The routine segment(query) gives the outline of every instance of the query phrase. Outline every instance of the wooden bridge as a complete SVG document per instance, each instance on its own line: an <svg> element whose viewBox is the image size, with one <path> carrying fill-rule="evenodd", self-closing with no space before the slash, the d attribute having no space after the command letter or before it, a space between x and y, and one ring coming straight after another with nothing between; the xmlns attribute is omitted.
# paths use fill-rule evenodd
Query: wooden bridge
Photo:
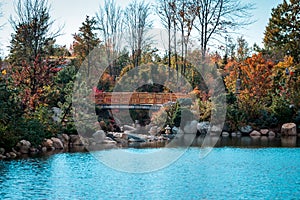
<svg viewBox="0 0 300 200"><path fill-rule="evenodd" d="M177 99L186 98L190 98L192 97L188 94L180 93L157 93L137 92L102 92L95 94L95 102L98 108L103 109L146 109L157 110L164 104L171 102L176 102Z"/></svg>

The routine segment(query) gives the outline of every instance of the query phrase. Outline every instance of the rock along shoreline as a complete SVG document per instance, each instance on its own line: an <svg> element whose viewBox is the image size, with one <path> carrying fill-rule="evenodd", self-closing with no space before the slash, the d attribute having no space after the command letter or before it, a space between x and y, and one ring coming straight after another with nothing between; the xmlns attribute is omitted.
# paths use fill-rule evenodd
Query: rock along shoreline
<svg viewBox="0 0 300 200"><path fill-rule="evenodd" d="M14 159L19 158L53 154L64 152L79 152L118 148L147 148L145 147L158 148L164 147L168 144L175 141L175 146L200 146L207 135L213 138L214 141L222 140L226 141L226 138L233 138L246 136L244 140L246 141L246 137L254 140L269 141L279 138L283 145L291 146L297 146L296 142L296 138L300 136L296 131L295 124L291 123L283 125L280 133L276 133L268 129L253 130L251 126L242 127L239 131L231 132L222 131L221 136L213 134L218 131L218 127L210 127L209 122L194 123L192 122L182 130L174 126L171 131L167 126L168 135L165 131L161 131L157 126L147 127L140 127L124 126L124 132L105 132L101 130L96 131L91 137L85 138L79 135L74 135L60 134L55 137L44 139L42 143L37 147L32 146L30 142L26 140L19 141L15 147L8 151L3 148L0 148L0 160ZM185 142L187 137L193 135L194 139L191 143Z"/></svg>

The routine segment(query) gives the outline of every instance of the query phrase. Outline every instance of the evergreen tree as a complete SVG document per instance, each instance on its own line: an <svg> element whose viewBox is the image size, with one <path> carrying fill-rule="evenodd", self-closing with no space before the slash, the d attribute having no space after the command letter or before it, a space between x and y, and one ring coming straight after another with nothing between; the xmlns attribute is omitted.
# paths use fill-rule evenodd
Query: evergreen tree
<svg viewBox="0 0 300 200"><path fill-rule="evenodd" d="M10 44L10 51L9 60L12 65L17 66L21 66L24 61L29 64L31 64L35 61L38 56L42 60L48 56L51 49L55 41L55 39L59 34L59 30L56 32L51 32L51 27L55 21L52 21L50 17L49 12L50 7L47 1L31 0L19 0L15 7L16 13L16 17L12 17L10 20L15 32L11 35L12 37Z"/></svg>
<svg viewBox="0 0 300 200"><path fill-rule="evenodd" d="M75 33L73 36L75 41L73 42L73 46L75 57L76 55L80 66L83 61L84 61L92 50L100 44L100 40L97 35L97 34L93 32L96 30L96 20L93 18L88 17L90 16L86 16L85 22L83 22L81 27L79 29L79 33Z"/></svg>
<svg viewBox="0 0 300 200"><path fill-rule="evenodd" d="M250 53L250 49L249 49L247 41L246 41L242 36L237 39L237 57L238 61L242 61L246 59L249 55Z"/></svg>
<svg viewBox="0 0 300 200"><path fill-rule="evenodd" d="M285 1L272 10L272 15L266 28L265 32L264 43L267 50L272 52L272 54L278 55L281 59L286 55L292 56L297 63L300 61L300 0L291 0L288 4L287 0L283 0Z"/></svg>

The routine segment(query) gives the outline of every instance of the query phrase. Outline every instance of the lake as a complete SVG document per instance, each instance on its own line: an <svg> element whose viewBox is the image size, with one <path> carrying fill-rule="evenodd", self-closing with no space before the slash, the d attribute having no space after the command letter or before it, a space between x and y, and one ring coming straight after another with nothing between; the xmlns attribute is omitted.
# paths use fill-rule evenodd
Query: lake
<svg viewBox="0 0 300 200"><path fill-rule="evenodd" d="M177 160L165 168L153 172L137 174L117 171L106 166L99 161L91 154L87 152L75 153L64 153L41 157L22 159L10 161L0 161L0 199L298 199L300 195L300 148L245 148L229 147L215 148L204 158L199 158L200 148L196 147L191 147ZM130 148L126 150L141 154L161 149L134 149ZM113 149L95 152L95 154L99 155L118 150ZM169 148L165 151L178 151L178 148ZM142 164L132 162L134 166Z"/></svg>

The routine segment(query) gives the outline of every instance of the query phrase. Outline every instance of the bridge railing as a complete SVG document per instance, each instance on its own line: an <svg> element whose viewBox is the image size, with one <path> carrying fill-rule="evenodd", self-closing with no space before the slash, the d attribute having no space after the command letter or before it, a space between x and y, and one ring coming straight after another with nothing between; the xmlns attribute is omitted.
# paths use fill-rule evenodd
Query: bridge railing
<svg viewBox="0 0 300 200"><path fill-rule="evenodd" d="M177 99L182 98L188 98L192 97L188 94L178 93L158 93L136 92L112 92L114 93L108 92L104 92L96 94L95 95L95 100L97 105L126 105L141 104L139 105L146 104L164 104L170 102L175 102Z"/></svg>

